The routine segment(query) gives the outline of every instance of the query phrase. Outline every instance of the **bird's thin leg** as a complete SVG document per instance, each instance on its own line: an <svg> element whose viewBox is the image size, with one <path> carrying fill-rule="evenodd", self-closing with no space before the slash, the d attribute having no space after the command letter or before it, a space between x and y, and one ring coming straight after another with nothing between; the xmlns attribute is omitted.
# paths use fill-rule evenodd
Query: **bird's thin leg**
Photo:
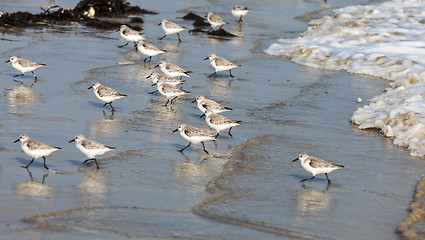
<svg viewBox="0 0 425 240"><path fill-rule="evenodd" d="M116 110L112 107L111 101L109 104L113 112L114 111Z"/></svg>
<svg viewBox="0 0 425 240"><path fill-rule="evenodd" d="M301 180L300 182L304 182L305 181L314 179L314 175L313 177L304 179L305 180Z"/></svg>
<svg viewBox="0 0 425 240"><path fill-rule="evenodd" d="M173 98L170 102L172 105L174 103L177 98L177 96Z"/></svg>
<svg viewBox="0 0 425 240"><path fill-rule="evenodd" d="M208 76L209 77L211 77L216 74L216 70L214 73Z"/></svg>
<svg viewBox="0 0 425 240"><path fill-rule="evenodd" d="M46 160L44 156L43 157L44 167L46 170L50 170L49 169L46 165Z"/></svg>
<svg viewBox="0 0 425 240"><path fill-rule="evenodd" d="M94 159L95 163L97 167L97 169L101 169L100 168L96 159L95 157Z"/></svg>
<svg viewBox="0 0 425 240"><path fill-rule="evenodd" d="M328 177L327 173L325 173L326 179L327 177L328 184L331 184L331 182Z"/></svg>
<svg viewBox="0 0 425 240"><path fill-rule="evenodd" d="M188 147L192 144L191 143L190 141L189 144L185 147L179 150L176 151L182 152Z"/></svg>
<svg viewBox="0 0 425 240"><path fill-rule="evenodd" d="M230 75L233 79L234 77L231 72L231 70L229 70Z"/></svg>
<svg viewBox="0 0 425 240"><path fill-rule="evenodd" d="M150 56L149 59L149 63L151 63L151 60L152 56Z"/></svg>
<svg viewBox="0 0 425 240"><path fill-rule="evenodd" d="M95 159L93 158L85 160L82 164L84 164L89 161L93 161Z"/></svg>
<svg viewBox="0 0 425 240"><path fill-rule="evenodd" d="M178 32L177 34L179 42L181 42L181 40Z"/></svg>
<svg viewBox="0 0 425 240"><path fill-rule="evenodd" d="M169 99L167 99L167 101L165 105L162 106L166 107L169 102Z"/></svg>
<svg viewBox="0 0 425 240"><path fill-rule="evenodd" d="M33 71L30 72L33 74L35 80L37 80L37 78Z"/></svg>
<svg viewBox="0 0 425 240"><path fill-rule="evenodd" d="M241 16L238 22L244 22L242 20L242 16Z"/></svg>
<svg viewBox="0 0 425 240"><path fill-rule="evenodd" d="M208 151L205 149L204 142L201 142L201 143L203 147L204 152L208 154L209 155Z"/></svg>
<svg viewBox="0 0 425 240"><path fill-rule="evenodd" d="M232 127L231 127L228 132L229 136L233 137L231 133L231 131Z"/></svg>
<svg viewBox="0 0 425 240"><path fill-rule="evenodd" d="M98 165L96 158L93 158L85 160L82 164L84 164L89 161L95 161L95 163L97 167L98 170L100 167Z"/></svg>
<svg viewBox="0 0 425 240"><path fill-rule="evenodd" d="M33 163L34 159L35 158L33 158L28 165L24 166L21 167L23 168L27 168Z"/></svg>
<svg viewBox="0 0 425 240"><path fill-rule="evenodd" d="M121 48L128 45L129 43L128 41L126 44L118 46L118 48Z"/></svg>

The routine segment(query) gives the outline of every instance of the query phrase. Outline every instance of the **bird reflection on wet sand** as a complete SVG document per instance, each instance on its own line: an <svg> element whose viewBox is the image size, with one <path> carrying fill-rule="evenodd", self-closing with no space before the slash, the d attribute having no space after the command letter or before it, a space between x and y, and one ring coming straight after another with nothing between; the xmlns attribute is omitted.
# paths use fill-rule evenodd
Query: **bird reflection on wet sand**
<svg viewBox="0 0 425 240"><path fill-rule="evenodd" d="M98 138L107 138L114 137L122 133L123 131L123 125L122 118L118 118L114 117L114 111L104 111L103 109L103 113L98 115L97 119L90 126L90 131L89 135Z"/></svg>
<svg viewBox="0 0 425 240"><path fill-rule="evenodd" d="M78 188L83 197L84 204L88 206L97 205L99 204L100 200L104 199L109 191L108 186L109 183L107 178L104 175L104 171L94 171L91 169L84 166L79 167L79 172L82 172L84 175L84 177L80 184L78 184Z"/></svg>
<svg viewBox="0 0 425 240"><path fill-rule="evenodd" d="M45 181L49 174L44 174L41 181L40 182L35 179L29 169L26 169L30 178L30 179L24 182L17 185L16 188L16 192L20 195L24 196L41 197L48 197L52 194L53 187L46 184L45 185Z"/></svg>
<svg viewBox="0 0 425 240"><path fill-rule="evenodd" d="M328 185L324 191L318 191L310 187L305 187L307 186L303 185L302 186L304 190L297 198L296 203L296 208L299 213L296 219L302 222L316 222L320 220L328 212L332 210L334 203L333 198L328 192L331 185Z"/></svg>
<svg viewBox="0 0 425 240"><path fill-rule="evenodd" d="M13 106L21 106L32 103L39 102L42 100L41 95L32 88L21 84L22 85L18 85L11 87L13 88L5 89L8 90L8 100L10 105Z"/></svg>

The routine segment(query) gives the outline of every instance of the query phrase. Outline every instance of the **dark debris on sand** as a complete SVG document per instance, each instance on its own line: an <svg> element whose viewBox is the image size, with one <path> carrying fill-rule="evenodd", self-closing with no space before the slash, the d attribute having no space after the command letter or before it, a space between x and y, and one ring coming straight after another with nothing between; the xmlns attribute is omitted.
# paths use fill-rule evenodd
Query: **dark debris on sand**
<svg viewBox="0 0 425 240"><path fill-rule="evenodd" d="M194 21L193 24L195 28L189 31L190 33L195 34L207 34L211 36L226 37L237 37L237 36L221 28L217 30L213 30L209 31L203 29L211 26L210 25L210 24L206 22L204 18L194 13L190 12L189 13L182 17L181 18L185 20L192 21Z"/></svg>
<svg viewBox="0 0 425 240"><path fill-rule="evenodd" d="M208 32L208 35L216 36L229 37L237 37L237 36L227 31L222 28L221 28L217 30L212 30Z"/></svg>
<svg viewBox="0 0 425 240"><path fill-rule="evenodd" d="M122 18L131 15L156 14L158 13L142 9L138 6L132 6L124 0L82 0L72 9L63 9L56 5L46 9L41 9L44 11L39 14L34 14L27 12L4 13L0 18L0 27L8 29L15 28L37 27L49 25L60 24L82 23L83 25L100 29L117 29L122 24L127 24L122 22L107 20L101 20L97 18ZM91 6L95 11L95 18L90 18L87 16L87 12L90 8ZM139 18L132 18L132 23L142 23L143 19ZM136 26L129 26L136 30L141 30L141 28Z"/></svg>
<svg viewBox="0 0 425 240"><path fill-rule="evenodd" d="M210 25L209 23L205 21L205 19L196 14L189 12L189 13L182 17L182 19L186 20L190 20L194 21L193 24L196 27L209 27Z"/></svg>

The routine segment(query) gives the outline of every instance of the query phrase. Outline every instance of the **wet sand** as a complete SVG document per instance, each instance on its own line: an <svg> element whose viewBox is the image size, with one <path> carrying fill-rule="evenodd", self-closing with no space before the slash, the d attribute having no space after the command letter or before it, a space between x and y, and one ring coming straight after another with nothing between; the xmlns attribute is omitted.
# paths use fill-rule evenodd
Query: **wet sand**
<svg viewBox="0 0 425 240"><path fill-rule="evenodd" d="M313 2L249 1L243 4L253 9L240 25L230 14L230 7L224 2L207 2L173 1L172 5L151 1L140 7L159 12L159 15L146 15L142 26L148 39L169 52L159 57L153 57L153 64L143 63L143 56L130 47L116 48L123 43L116 32L95 30L77 25L28 30L16 33L4 33L0 42L0 51L7 61L8 56L17 55L48 65L35 71L40 80L31 88L32 78L30 73L19 79L25 81L23 86L13 81L13 75L18 74L9 64L0 65L2 78L0 86L5 91L0 100L0 185L2 200L0 219L0 235L7 239L50 238L91 238L114 239L120 238L247 239L398 239L395 228L407 215L406 210L425 163L421 159L413 158L375 131L360 131L348 121L356 107L362 104L356 102L358 96L365 100L374 96L389 83L379 79L311 69L296 65L283 58L266 56L262 51L279 38L296 36L307 27L305 21L293 19L313 10L321 3ZM203 95L235 109L222 115L244 122L232 130L233 138L223 132L216 143L205 143L210 155L203 153L201 145L194 144L182 154L176 151L188 143L177 134L170 133L181 123L208 128L192 100L198 95ZM176 35L157 41L164 33L157 24L165 17L191 29L191 23L178 18L190 11L200 14L213 10L231 23L223 28L241 37L226 40L181 33L182 43L178 44ZM194 72L181 87L191 92L190 97L178 98L172 108L162 107L167 99L157 94L151 95L151 81L146 79L160 58ZM45 171L39 158L27 170L19 167L31 161L14 142L22 132L35 139L64 148L47 157L47 165L57 173ZM302 183L298 181L310 176L299 164L290 162L301 152L306 152L347 167L329 174L333 184L328 187L324 176L317 176L315 180ZM87 158L69 141L78 133L118 149L98 158L101 169L97 171L95 165L80 165ZM117 111L113 113L87 89L96 80L129 96L112 103ZM243 66L232 71L235 80L223 72L212 78L206 77L214 71L204 58L213 52ZM23 7L10 8L36 10L22 0ZM345 6L348 2L330 3Z"/></svg>

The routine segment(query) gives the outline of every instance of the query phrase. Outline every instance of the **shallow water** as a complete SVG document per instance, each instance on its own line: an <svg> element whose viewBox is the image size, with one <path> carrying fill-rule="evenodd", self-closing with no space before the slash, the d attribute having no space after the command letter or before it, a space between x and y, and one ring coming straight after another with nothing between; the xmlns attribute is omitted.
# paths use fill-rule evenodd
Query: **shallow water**
<svg viewBox="0 0 425 240"><path fill-rule="evenodd" d="M23 86L13 81L16 71L8 64L0 65L1 78L0 87L5 91L0 100L0 188L2 199L0 210L0 235L7 239L48 238L94 238L111 239L122 238L265 239L295 238L310 239L396 239L395 228L403 219L415 185L425 164L422 159L414 158L375 131L360 131L348 122L357 106L364 104L355 102L359 96L365 100L375 95L388 84L382 80L338 72L321 71L296 65L283 58L267 56L261 52L278 38L296 36L306 28L306 23L293 18L314 10L320 2L249 1L244 4L255 10L249 13L242 24L235 23L225 2L174 1L170 4L150 1L140 7L159 12L159 15L146 15L142 26L148 39L169 52L159 57L154 57L151 64L140 62L145 58L128 46L119 50L119 34L112 31L99 31L77 25L42 29L29 29L20 33L2 33L0 51L6 60L10 55L18 55L48 65L35 71L40 80L31 87L31 73L19 79L25 81ZM222 132L217 143L207 142L208 156L203 152L201 145L194 144L180 155L176 150L188 145L177 133L171 133L181 123L208 128L192 100L198 95L204 95L233 108L222 115L244 122L232 130L233 138ZM178 45L176 36L165 37L161 42L155 40L164 34L157 25L164 16L192 29L191 23L177 18L191 10L202 15L207 9L216 12L231 23L224 28L242 37L229 40L210 38L203 35L180 34L183 42ZM146 79L159 59L164 59L194 72L181 88L192 92L189 97L177 99L173 108L164 108L165 97L147 93L155 90ZM333 184L327 187L325 176L317 176L314 181L298 182L310 175L297 163L290 162L301 152L307 152L347 167L329 174ZM39 158L31 165L28 172L20 167L32 160L22 152L18 144L12 144L22 132L33 138L64 149L47 157L47 164L54 172L45 171ZM86 158L69 141L78 133L118 149L98 158L101 169L97 172L94 165L80 165ZM112 103L117 111L113 113L96 99L92 91L87 89L96 80L129 96ZM223 72L212 78L207 77L214 70L204 58L213 52L243 66L232 71L235 80ZM22 0L22 5L9 4L10 9L34 9ZM349 4L339 1L332 4Z"/></svg>

